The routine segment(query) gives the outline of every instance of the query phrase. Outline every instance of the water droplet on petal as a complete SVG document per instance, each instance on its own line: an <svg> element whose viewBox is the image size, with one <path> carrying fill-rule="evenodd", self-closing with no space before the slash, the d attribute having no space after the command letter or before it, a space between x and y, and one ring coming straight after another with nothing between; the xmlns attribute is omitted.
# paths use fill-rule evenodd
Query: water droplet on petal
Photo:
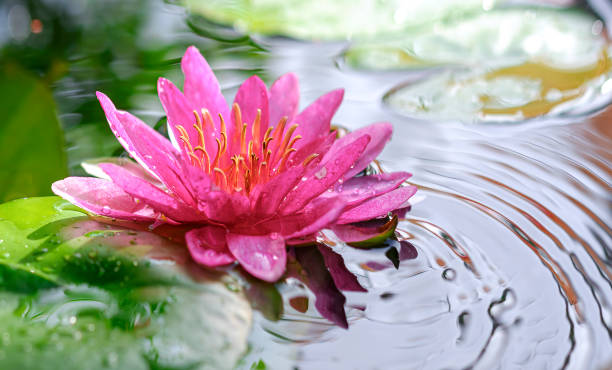
<svg viewBox="0 0 612 370"><path fill-rule="evenodd" d="M326 167L322 167L319 171L316 172L314 176L318 179L322 179L327 175L327 171Z"/></svg>

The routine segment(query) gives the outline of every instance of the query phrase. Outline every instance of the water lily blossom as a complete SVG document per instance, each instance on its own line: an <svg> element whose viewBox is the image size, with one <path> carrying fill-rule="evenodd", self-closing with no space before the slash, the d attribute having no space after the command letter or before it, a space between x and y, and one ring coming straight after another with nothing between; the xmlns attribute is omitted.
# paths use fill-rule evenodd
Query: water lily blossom
<svg viewBox="0 0 612 370"><path fill-rule="evenodd" d="M70 177L52 184L55 193L92 213L112 218L154 224L188 225L185 242L194 260L199 264L211 267L239 263L253 276L271 282L278 280L286 270L288 244L311 237L323 229L386 216L393 210L405 207L417 188L402 185L411 174L403 172L358 176L382 150L393 132L390 123L376 123L338 138L330 129L330 122L343 97L343 90L334 90L320 97L302 111L298 112L299 88L296 76L290 73L282 76L268 89L259 77L253 75L241 85L231 106L226 103L217 80L207 62L195 47L188 47L181 64L185 76L184 93L164 77L158 80L158 93L168 120L170 141L128 112L118 110L107 96L98 92L98 98L113 132L136 163L124 160L90 164L84 168L96 177Z"/></svg>

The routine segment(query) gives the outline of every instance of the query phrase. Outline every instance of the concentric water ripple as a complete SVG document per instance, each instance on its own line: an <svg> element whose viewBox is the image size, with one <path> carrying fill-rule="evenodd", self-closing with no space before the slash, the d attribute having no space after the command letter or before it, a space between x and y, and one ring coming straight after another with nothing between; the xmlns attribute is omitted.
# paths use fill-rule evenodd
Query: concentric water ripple
<svg viewBox="0 0 612 370"><path fill-rule="evenodd" d="M273 368L317 369L322 368L387 369L494 369L604 369L612 359L612 270L610 265L612 234L612 108L592 116L530 122L513 126L494 126L418 121L393 114L383 107L380 97L401 78L410 80L414 74L403 76L399 73L363 74L335 68L329 60L343 45L292 46L289 41L272 41L268 69L271 76L293 69L302 81L303 100L310 101L322 92L340 86L346 86L346 100L334 122L353 129L370 122L385 120L395 123L395 135L380 159L384 170L413 172L411 182L419 187L418 201L400 224L401 235L416 248L417 258L403 260L396 270L380 250L362 251L338 244L337 249L370 292L366 294L353 293L348 296L349 331L337 328L320 319L312 309L302 314L287 305L286 315L279 324L260 320L251 339L252 350L245 363L261 358ZM307 294L300 286L286 287L285 297Z"/></svg>

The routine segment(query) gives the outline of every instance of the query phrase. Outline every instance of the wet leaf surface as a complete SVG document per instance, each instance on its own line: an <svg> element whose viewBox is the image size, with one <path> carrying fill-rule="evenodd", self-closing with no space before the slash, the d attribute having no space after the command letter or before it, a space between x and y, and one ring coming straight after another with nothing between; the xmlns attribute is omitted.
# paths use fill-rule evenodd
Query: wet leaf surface
<svg viewBox="0 0 612 370"><path fill-rule="evenodd" d="M18 200L0 205L0 261L3 291L0 295L0 312L5 328L0 349L0 364L2 368L73 369L125 368L134 369L232 368L244 352L251 321L251 310L235 279L224 274L208 272L192 265L183 247L151 233L102 224L89 218L57 197ZM24 350L29 356L21 356Z"/></svg>

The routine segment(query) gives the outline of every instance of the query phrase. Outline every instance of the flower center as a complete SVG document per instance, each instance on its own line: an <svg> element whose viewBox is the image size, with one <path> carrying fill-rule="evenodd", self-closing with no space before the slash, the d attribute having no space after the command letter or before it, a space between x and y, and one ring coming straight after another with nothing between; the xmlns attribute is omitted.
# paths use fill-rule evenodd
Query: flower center
<svg viewBox="0 0 612 370"><path fill-rule="evenodd" d="M286 169L293 163L291 158L296 151L294 144L301 139L300 135L292 136L299 125L295 124L286 127L288 117L281 118L276 127L270 126L261 138L261 112L259 108L251 126L251 139L247 141L247 130L249 125L243 122L241 110L238 104L234 103L232 107L232 113L234 125L229 138L224 118L220 114L220 138L215 138L216 144L216 153L213 159L209 154L209 149L206 148L206 133L210 131L215 132L212 116L207 109L202 109L200 113L194 110L195 122L193 126L198 134L197 146L193 146L186 129L180 125L175 126L180 134L179 138L192 164L200 168L206 173L210 175L217 186L229 192L242 192L248 195L250 191L255 185L266 182ZM303 162L304 166L319 155L315 153L310 155Z"/></svg>

